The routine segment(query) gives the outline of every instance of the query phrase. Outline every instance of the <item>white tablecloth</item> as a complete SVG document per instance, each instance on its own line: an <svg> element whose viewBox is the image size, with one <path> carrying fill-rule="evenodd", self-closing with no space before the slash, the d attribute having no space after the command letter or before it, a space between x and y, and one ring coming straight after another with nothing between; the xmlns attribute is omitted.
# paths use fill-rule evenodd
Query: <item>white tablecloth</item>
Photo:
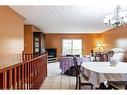
<svg viewBox="0 0 127 95"><path fill-rule="evenodd" d="M127 81L127 63L121 62L118 63L116 67L114 67L110 66L110 63L108 62L83 62L82 65L82 73L88 77L88 81L97 87L99 87L99 85L101 82L108 81Z"/></svg>

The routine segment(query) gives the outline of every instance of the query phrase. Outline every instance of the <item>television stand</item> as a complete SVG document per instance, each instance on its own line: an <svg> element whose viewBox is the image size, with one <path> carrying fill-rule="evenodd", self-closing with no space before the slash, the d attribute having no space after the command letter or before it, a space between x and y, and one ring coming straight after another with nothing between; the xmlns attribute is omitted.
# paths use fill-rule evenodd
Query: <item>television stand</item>
<svg viewBox="0 0 127 95"><path fill-rule="evenodd" d="M57 61L57 57L52 57L48 56L48 63L52 63Z"/></svg>

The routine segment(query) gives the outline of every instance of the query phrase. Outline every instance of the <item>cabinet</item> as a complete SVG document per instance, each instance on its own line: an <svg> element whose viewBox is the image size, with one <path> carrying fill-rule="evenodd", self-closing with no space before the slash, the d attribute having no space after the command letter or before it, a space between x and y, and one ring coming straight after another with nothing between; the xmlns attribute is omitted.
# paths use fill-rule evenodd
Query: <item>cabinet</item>
<svg viewBox="0 0 127 95"><path fill-rule="evenodd" d="M41 33L41 30L36 27L32 25L25 25L24 28L24 53L29 54L33 53L37 54L40 53L44 53L45 51L45 35L42 31Z"/></svg>
<svg viewBox="0 0 127 95"><path fill-rule="evenodd" d="M33 32L33 53L44 53L45 51L44 42L45 44L45 35L41 32Z"/></svg>
<svg viewBox="0 0 127 95"><path fill-rule="evenodd" d="M41 53L41 32L33 32L33 53Z"/></svg>

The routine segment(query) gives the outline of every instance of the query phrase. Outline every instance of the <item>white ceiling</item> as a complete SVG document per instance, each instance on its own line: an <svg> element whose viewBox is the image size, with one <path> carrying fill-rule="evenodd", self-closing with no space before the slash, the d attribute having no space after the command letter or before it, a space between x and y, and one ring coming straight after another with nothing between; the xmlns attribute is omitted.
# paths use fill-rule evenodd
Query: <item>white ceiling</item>
<svg viewBox="0 0 127 95"><path fill-rule="evenodd" d="M11 5L10 7L25 18L24 24L32 24L40 28L43 32L48 33L98 33L103 32L111 28L112 27L106 27L103 22L103 20L105 17L105 16L113 13L116 5L117 4L115 1L111 0L102 0L98 2L98 0L89 0L89 2L87 2L83 5L85 6L57 6L35 5L23 5L25 6L17 5L15 6ZM118 3L121 5L122 9L126 10L127 8L127 1L125 0L120 0L123 1Z"/></svg>

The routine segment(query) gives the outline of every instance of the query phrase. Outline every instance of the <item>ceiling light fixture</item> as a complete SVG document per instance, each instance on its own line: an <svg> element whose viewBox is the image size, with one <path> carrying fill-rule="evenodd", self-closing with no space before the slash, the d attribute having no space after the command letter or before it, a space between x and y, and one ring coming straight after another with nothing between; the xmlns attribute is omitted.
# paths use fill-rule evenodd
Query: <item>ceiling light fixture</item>
<svg viewBox="0 0 127 95"><path fill-rule="evenodd" d="M120 6L121 5L117 5L114 11L114 14L112 15L107 15L104 20L104 24L107 26L112 26L117 27L121 25L123 25L127 23L127 12L123 11Z"/></svg>

